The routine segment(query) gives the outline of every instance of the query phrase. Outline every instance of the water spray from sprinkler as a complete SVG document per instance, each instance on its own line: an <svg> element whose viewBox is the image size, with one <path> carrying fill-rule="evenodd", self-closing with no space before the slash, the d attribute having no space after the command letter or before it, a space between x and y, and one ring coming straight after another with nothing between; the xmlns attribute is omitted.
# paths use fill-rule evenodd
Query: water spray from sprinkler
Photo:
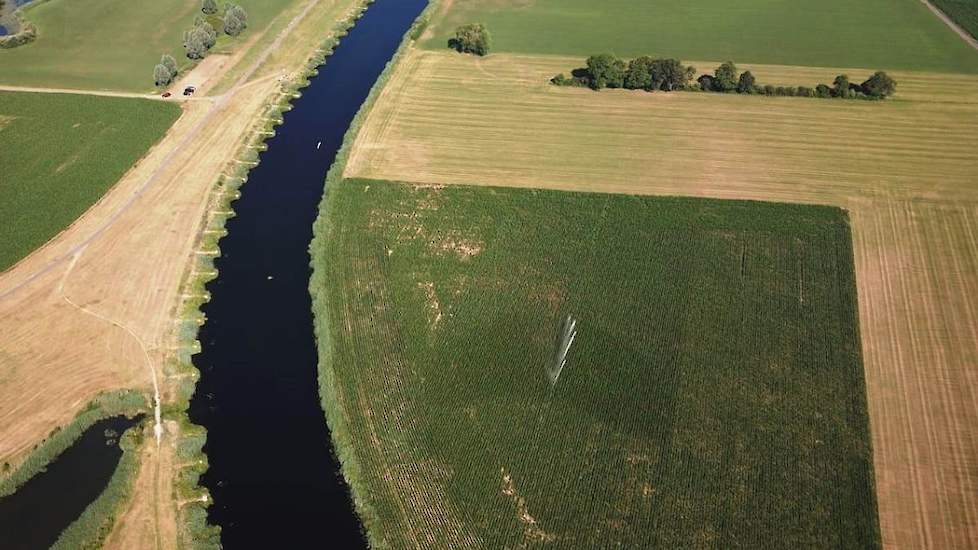
<svg viewBox="0 0 978 550"><path fill-rule="evenodd" d="M567 361L567 355L573 343L577 333L576 326L576 321L569 314L564 321L558 336L556 355L554 364L546 371L552 387L555 386Z"/></svg>

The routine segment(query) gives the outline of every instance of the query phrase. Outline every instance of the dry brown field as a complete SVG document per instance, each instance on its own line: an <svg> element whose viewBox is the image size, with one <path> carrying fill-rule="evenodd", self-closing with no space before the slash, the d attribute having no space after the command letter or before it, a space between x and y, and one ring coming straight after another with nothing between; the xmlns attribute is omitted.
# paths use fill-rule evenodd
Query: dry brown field
<svg viewBox="0 0 978 550"><path fill-rule="evenodd" d="M174 352L177 307L182 301L181 286L195 257L198 239L215 201L216 184L222 174L235 167L236 157L262 125L269 105L281 96L280 79L298 73L307 59L329 35L321 32L325 20L331 28L358 4L358 0L310 0L288 14L292 18L277 27L272 40L253 40L266 49L262 53L221 56L220 63L201 63L198 74L204 93L233 69L236 83L219 94L180 103L184 112L167 134L97 203L66 230L0 276L0 460L16 465L52 430L67 423L99 392L130 387L152 394L155 375L165 403L173 399L178 376L163 368ZM176 423L166 422L162 445L157 449L154 438L147 436L134 495L109 538L110 547L142 547L142 541L153 541L158 548L177 547L173 476Z"/></svg>
<svg viewBox="0 0 978 550"><path fill-rule="evenodd" d="M677 195L828 204L846 207L852 219L862 337L883 542L887 548L978 548L978 382L978 76L897 72L898 95L884 102L754 97L697 93L596 92L548 85L548 78L584 64L582 59L544 56L493 55L483 59L415 48L401 62L358 136L344 176L437 184L498 185L623 193ZM858 82L870 74L868 70L748 65L762 84L813 86L845 71ZM705 73L718 63L693 62Z"/></svg>

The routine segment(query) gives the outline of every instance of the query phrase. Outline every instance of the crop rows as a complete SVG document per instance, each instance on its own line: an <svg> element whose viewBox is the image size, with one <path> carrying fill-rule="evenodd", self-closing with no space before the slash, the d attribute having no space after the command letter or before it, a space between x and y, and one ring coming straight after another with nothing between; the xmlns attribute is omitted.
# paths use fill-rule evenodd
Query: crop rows
<svg viewBox="0 0 978 550"><path fill-rule="evenodd" d="M353 443L355 467L348 470L362 507L370 508L372 535L397 547L515 547L525 544L574 548L618 544L628 547L876 547L879 542L848 221L838 208L465 187L423 188L377 181L348 180L331 192L323 241L330 325L327 370ZM560 381L552 389L546 374L562 321L571 314L579 330Z"/></svg>
<svg viewBox="0 0 978 550"><path fill-rule="evenodd" d="M176 105L130 98L112 98L63 94L43 94L0 92L0 118L8 118L6 123L0 123L0 165L3 173L0 179L0 217L3 221L3 238L0 244L0 271L4 270L46 242L73 222L94 203L131 168L162 135L179 116L181 110Z"/></svg>

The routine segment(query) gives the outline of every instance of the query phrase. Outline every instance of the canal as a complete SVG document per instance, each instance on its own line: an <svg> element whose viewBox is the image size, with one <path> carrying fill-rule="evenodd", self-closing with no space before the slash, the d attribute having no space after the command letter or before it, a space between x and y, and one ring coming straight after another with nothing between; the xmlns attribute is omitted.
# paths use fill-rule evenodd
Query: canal
<svg viewBox="0 0 978 550"><path fill-rule="evenodd" d="M214 497L208 520L222 527L222 542L226 548L365 548L361 528L334 455L318 392L317 353L308 287L310 272L309 245L326 174L353 118L412 23L426 5L426 0L377 0L364 14L293 105L241 190L242 196L232 205L237 215L227 223L228 234L220 241L219 276L207 286L212 300L203 308L208 320L199 333L203 351L194 359L202 374L191 404L191 419L209 431L205 450L211 467L201 480Z"/></svg>

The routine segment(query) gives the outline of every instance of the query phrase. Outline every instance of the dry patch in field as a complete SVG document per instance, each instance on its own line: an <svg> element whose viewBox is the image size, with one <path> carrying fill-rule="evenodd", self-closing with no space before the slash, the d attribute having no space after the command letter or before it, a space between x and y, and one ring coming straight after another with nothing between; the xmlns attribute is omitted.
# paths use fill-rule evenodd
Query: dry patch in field
<svg viewBox="0 0 978 550"><path fill-rule="evenodd" d="M701 196L840 205L849 210L853 227L861 326L883 537L887 548L956 548L978 546L978 392L978 185L974 170L978 139L978 76L896 72L898 95L884 103L686 93L601 92L549 86L547 79L583 64L578 58L495 55L481 60L449 53L414 50L403 60L369 116L355 144L345 176L429 184L463 183L626 193ZM845 71L858 81L869 70L768 66L748 66L762 83L812 86ZM717 63L695 63L703 72Z"/></svg>

